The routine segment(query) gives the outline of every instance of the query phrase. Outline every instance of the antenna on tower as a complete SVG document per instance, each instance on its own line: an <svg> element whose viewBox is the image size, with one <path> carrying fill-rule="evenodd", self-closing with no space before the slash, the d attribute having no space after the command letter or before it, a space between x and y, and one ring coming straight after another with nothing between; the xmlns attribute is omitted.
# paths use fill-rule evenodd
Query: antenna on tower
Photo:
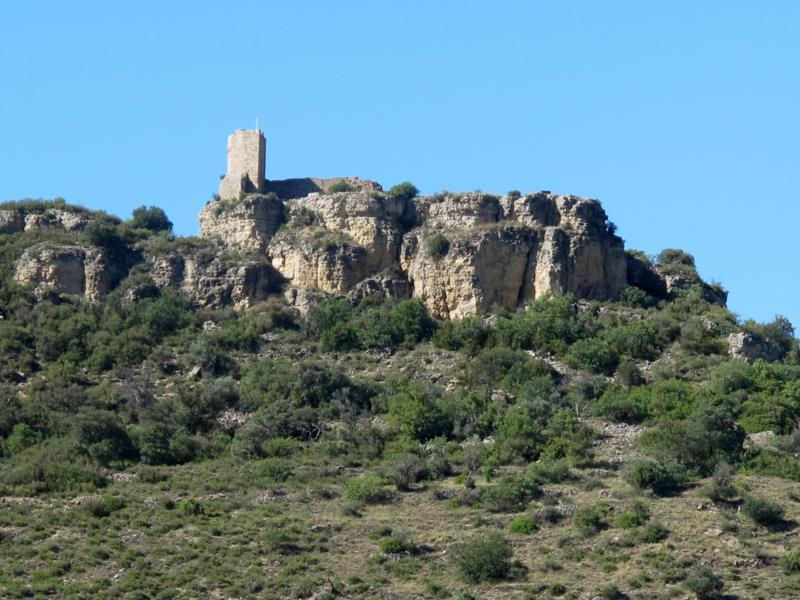
<svg viewBox="0 0 800 600"><path fill-rule="evenodd" d="M259 128L258 117L256 117L256 131L259 131Z"/></svg>

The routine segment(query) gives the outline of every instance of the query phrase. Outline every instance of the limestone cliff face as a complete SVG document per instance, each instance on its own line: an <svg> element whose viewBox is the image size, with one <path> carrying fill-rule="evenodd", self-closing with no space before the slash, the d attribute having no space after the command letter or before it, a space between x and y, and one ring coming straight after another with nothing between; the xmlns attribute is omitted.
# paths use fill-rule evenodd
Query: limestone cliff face
<svg viewBox="0 0 800 600"><path fill-rule="evenodd" d="M163 256L150 258L150 276L155 285L162 288L171 287L179 290L191 299L197 306L215 308L232 305L236 309L248 308L256 302L265 299L270 292L274 279L271 268L265 262L252 259L248 259L231 264L218 258L207 261L191 253L173 252Z"/></svg>
<svg viewBox="0 0 800 600"><path fill-rule="evenodd" d="M307 179L264 182L267 193L253 193L240 198L214 201L205 206L199 216L202 241L141 242L126 260L140 261L135 272L144 273L154 286L177 288L199 306L217 307L227 305L246 307L283 287L299 308L313 305L308 299L331 293L348 297L353 304L367 298L420 298L438 318L456 318L500 308L513 310L532 299L569 293L585 299L614 299L630 280L637 285L655 282L665 292L682 284L632 262L625 254L622 240L614 235L599 201L542 192L528 195L498 196L481 192L447 193L409 199L394 197L375 183L351 178L325 180ZM64 293L81 294L93 301L109 291L127 272L132 264L114 265L97 249L75 246L42 245L29 249L17 264L17 281ZM49 228L75 233L84 229L92 215L50 208L29 214L17 209L0 211L0 231L15 232Z"/></svg>
<svg viewBox="0 0 800 600"><path fill-rule="evenodd" d="M357 191L324 194L316 192L285 202L286 224L280 228L264 226L265 219L257 215L260 198L251 196L223 212L211 204L200 214L202 236L218 238L231 247L264 250L273 267L292 287L348 295L354 301L369 295L421 298L439 318L450 318L488 311L495 306L513 310L526 301L549 294L573 293L582 298L603 299L615 297L627 283L627 261L621 240L608 230L606 215L598 201L543 193L502 198L488 193L445 194L408 200L395 198L378 189L361 189ZM434 235L444 236L451 244L445 256L432 256L427 245ZM390 267L400 271L388 278L382 274Z"/></svg>
<svg viewBox="0 0 800 600"><path fill-rule="evenodd" d="M111 288L111 275L107 260L100 249L68 245L39 244L25 250L17 264L15 272L16 281L23 284L34 285L36 293L41 295L51 291L57 293L83 296L91 302L99 301Z"/></svg>
<svg viewBox="0 0 800 600"><path fill-rule="evenodd" d="M297 232L278 234L270 244L267 251L273 267L291 286L308 289L314 289L336 294L344 294L359 282L370 274L367 266L370 260L366 249L355 244L342 235L334 235L324 230L307 228Z"/></svg>
<svg viewBox="0 0 800 600"><path fill-rule="evenodd" d="M400 260L417 297L421 298L435 315L441 318L453 318L486 311L493 307L512 309L529 300L551 294L573 293L582 298L603 299L615 297L626 284L626 259L622 241L607 230L605 213L598 202L569 196L554 196L546 193L514 198L502 198L480 193L420 199L417 211L420 227L406 234ZM451 242L447 253L440 257L432 255L427 246L429 240L437 233Z"/></svg>
<svg viewBox="0 0 800 600"><path fill-rule="evenodd" d="M248 250L264 250L272 236L285 220L284 204L274 195L251 194L240 200L225 200L208 203L199 214L201 237L220 240L225 244Z"/></svg>

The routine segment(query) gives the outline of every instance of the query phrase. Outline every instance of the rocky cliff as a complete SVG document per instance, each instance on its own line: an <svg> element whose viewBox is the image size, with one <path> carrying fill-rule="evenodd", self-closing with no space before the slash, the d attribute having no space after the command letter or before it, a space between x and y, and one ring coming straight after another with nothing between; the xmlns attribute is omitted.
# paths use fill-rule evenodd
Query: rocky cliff
<svg viewBox="0 0 800 600"><path fill-rule="evenodd" d="M513 309L530 299L569 292L585 298L600 299L614 298L626 284L627 265L622 240L611 232L599 201L547 193L501 197L480 192L441 195L408 199L394 197L375 188L336 193L313 193L284 202L286 223L277 230L253 209L259 200L248 195L235 209L221 210L212 202L201 212L201 235L244 249L263 248L273 267L294 287L362 297L373 292L381 295L408 294L421 299L438 318L452 318L486 311L494 307ZM430 248L436 237L448 250L437 253ZM376 277L391 267L399 271L390 278Z"/></svg>
<svg viewBox="0 0 800 600"><path fill-rule="evenodd" d="M626 253L599 201L544 192L501 196L480 192L446 193L421 197L398 196L385 192L378 184L356 178L306 179L265 182L265 192L209 202L199 214L201 239L152 237L160 243L138 242L130 249L137 258L125 266L123 276L133 264L137 273L146 273L152 286L177 288L199 306L244 308L282 289L289 302L304 311L314 305L311 299L330 294L345 296L355 303L367 297L420 298L436 318L457 318L498 308L513 310L535 298L570 293L582 299L612 300L628 285L639 287L655 298L666 298L687 286L698 285L715 301L726 302L722 291L702 282L691 264L655 265L641 255ZM36 210L24 210L21 205L0 209L0 232L14 234L58 232L60 242L74 234L76 245L45 243L29 247L18 261L15 276L20 283L97 301L121 279L119 267L105 250L87 245L86 236L79 235L98 214L53 203L34 203Z"/></svg>

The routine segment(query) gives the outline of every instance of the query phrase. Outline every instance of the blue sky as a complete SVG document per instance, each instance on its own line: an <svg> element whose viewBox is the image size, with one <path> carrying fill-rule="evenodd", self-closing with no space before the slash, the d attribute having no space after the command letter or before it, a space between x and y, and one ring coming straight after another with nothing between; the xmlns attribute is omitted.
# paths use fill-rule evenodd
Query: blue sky
<svg viewBox="0 0 800 600"><path fill-rule="evenodd" d="M600 198L628 247L654 253L667 246L694 253L702 275L729 288L729 306L742 317L768 320L780 312L800 326L798 255L800 101L800 2L501 2L440 1L230 2L8 2L0 10L0 199L55 196L127 217L135 206L154 203L166 209L180 235L197 233L196 214L215 190L225 166L225 137L237 127L252 128L257 117L268 138L267 177L359 175L388 185L410 179L425 193L479 189L495 192L548 190Z"/></svg>

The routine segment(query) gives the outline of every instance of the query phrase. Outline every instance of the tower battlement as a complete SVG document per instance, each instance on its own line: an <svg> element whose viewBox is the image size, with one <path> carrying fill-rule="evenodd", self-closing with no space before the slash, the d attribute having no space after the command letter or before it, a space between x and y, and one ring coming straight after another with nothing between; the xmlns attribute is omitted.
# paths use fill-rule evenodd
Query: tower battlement
<svg viewBox="0 0 800 600"><path fill-rule="evenodd" d="M228 137L227 152L227 172L220 184L219 191L219 196L224 199L231 198L238 198L240 193L254 193L263 192L265 187L265 176L266 140L261 130L249 130L239 129Z"/></svg>

